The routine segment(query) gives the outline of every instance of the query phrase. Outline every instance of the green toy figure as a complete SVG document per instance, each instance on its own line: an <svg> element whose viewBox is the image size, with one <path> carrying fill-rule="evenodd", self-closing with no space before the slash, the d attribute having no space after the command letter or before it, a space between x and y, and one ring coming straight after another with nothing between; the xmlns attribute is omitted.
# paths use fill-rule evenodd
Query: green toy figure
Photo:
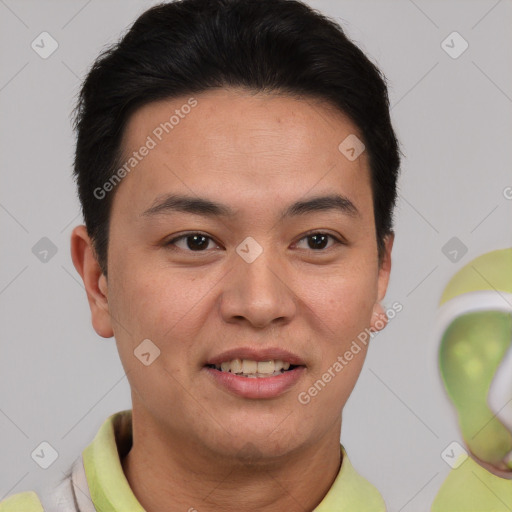
<svg viewBox="0 0 512 512"><path fill-rule="evenodd" d="M503 512L512 510L512 249L508 248L483 254L470 262L454 275L445 289L439 304L438 326L441 337L438 359L441 376L448 395L456 410L459 425L465 447L455 442L449 446L447 456L452 458L451 465L453 469L443 483L432 505L431 512Z"/></svg>

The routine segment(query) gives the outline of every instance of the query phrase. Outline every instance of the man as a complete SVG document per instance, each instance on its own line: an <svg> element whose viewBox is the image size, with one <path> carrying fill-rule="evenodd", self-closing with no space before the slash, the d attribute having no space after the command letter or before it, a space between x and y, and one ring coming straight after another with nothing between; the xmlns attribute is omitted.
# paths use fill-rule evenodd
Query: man
<svg viewBox="0 0 512 512"><path fill-rule="evenodd" d="M85 285L95 331L104 338L114 337L131 387L132 409L111 416L74 464L71 476L47 496L23 493L10 497L0 510L41 510L40 500L47 510L155 511L385 511L384 501L375 487L354 470L340 441L342 411L360 375L370 338L386 325L387 316L382 304L389 280L393 240L392 219L399 163L398 144L390 122L387 89L380 72L334 23L301 2L282 0L187 0L154 6L142 15L120 42L100 56L84 82L77 110L75 172L86 226L75 227L71 241L72 260Z"/></svg>

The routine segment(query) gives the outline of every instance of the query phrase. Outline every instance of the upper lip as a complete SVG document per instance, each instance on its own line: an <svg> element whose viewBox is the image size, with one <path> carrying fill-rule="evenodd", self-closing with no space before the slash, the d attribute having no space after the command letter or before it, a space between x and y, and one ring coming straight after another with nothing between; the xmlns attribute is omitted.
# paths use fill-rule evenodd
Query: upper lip
<svg viewBox="0 0 512 512"><path fill-rule="evenodd" d="M262 348L240 347L223 352L207 360L206 365L214 364L218 365L222 363L236 359L245 359L260 362L272 360L281 360L297 366L305 366L304 361L297 355L284 349L275 347Z"/></svg>

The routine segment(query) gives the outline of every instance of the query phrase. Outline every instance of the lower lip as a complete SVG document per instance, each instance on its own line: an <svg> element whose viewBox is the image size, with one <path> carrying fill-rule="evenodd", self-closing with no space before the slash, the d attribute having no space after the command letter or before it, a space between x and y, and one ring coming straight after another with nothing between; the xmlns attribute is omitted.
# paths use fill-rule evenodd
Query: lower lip
<svg viewBox="0 0 512 512"><path fill-rule="evenodd" d="M203 367L212 377L218 385L232 393L245 398L258 399L268 399L277 397L285 392L295 385L303 374L306 368L303 366L296 367L295 369L284 372L280 375L271 377L252 378L239 376L228 372L224 372L210 367Z"/></svg>

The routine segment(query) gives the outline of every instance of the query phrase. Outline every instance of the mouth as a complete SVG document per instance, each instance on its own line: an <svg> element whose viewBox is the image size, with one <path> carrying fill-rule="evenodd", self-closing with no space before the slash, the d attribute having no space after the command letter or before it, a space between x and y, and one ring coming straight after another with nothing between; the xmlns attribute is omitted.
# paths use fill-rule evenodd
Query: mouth
<svg viewBox="0 0 512 512"><path fill-rule="evenodd" d="M207 367L221 372L228 373L241 377L250 378L262 378L277 377L305 365L300 365L292 364L288 361L270 359L262 361L251 359L244 359L236 358L231 360L221 362L216 364L212 363L204 365Z"/></svg>
<svg viewBox="0 0 512 512"><path fill-rule="evenodd" d="M285 373L295 371L297 368L306 366L304 361L297 355L284 349L276 347L269 347L265 348L259 347L241 347L226 351L211 358L206 361L205 367L221 372L249 378L255 378L276 377Z"/></svg>
<svg viewBox="0 0 512 512"><path fill-rule="evenodd" d="M294 387L299 385L300 380L304 378L307 368L305 362L295 354L279 348L252 348L246 347L227 351L206 361L203 368L215 386L233 395L247 399L276 399L285 394Z"/></svg>

